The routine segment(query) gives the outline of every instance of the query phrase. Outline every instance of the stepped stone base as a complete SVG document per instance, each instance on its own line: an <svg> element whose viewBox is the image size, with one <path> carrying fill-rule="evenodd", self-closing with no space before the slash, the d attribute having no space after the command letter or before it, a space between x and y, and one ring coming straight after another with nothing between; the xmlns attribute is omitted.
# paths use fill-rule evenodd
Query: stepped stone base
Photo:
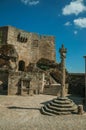
<svg viewBox="0 0 86 130"><path fill-rule="evenodd" d="M63 97L58 97L58 98L51 101L46 105L44 105L41 109L41 113L47 115L52 115L50 116L55 115L65 115L70 114L76 110L77 110L77 106L73 101L66 97L62 98Z"/></svg>

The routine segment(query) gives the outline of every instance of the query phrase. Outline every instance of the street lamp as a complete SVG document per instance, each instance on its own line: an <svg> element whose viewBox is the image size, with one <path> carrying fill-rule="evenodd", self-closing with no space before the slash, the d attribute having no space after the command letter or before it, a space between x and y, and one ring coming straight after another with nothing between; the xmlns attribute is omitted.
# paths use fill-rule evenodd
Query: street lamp
<svg viewBox="0 0 86 130"><path fill-rule="evenodd" d="M86 56L83 56L83 57L85 60L85 106L86 104Z"/></svg>

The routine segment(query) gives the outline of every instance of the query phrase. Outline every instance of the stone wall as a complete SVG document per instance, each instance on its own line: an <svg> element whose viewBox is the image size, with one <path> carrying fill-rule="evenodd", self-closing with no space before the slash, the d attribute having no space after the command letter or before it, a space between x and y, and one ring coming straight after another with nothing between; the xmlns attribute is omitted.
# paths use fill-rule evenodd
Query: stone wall
<svg viewBox="0 0 86 130"><path fill-rule="evenodd" d="M7 94L8 90L7 91L8 87L8 71L0 69L0 94Z"/></svg>
<svg viewBox="0 0 86 130"><path fill-rule="evenodd" d="M69 87L68 91L70 91L67 93L72 94L79 95L80 96L84 96L85 90L85 77L84 73L70 73L69 76Z"/></svg>
<svg viewBox="0 0 86 130"><path fill-rule="evenodd" d="M31 60L31 39L32 35L33 34L29 33L23 31L10 26L8 28L8 32L7 43L9 44L13 44L18 54L18 62L17 60L18 64L20 60L21 62L21 60L25 62L25 66L27 66ZM28 38L29 39L25 42L24 42L19 39L18 41L18 36L21 32L22 35L26 35Z"/></svg>
<svg viewBox="0 0 86 130"><path fill-rule="evenodd" d="M54 60L56 60L55 51L55 46L54 42L55 44L54 37L52 36L41 36L35 33L32 33L28 32L18 29L17 29L13 27L9 26L8 29L7 43L9 44L13 44L14 45L19 57L18 58L18 63L21 59L22 60L25 62L25 66L28 66L29 63L36 63L40 58L44 58L46 57L48 59L56 61ZM23 39L19 39L18 37L20 34L20 38L21 38ZM24 38L26 38L26 41L24 41Z"/></svg>
<svg viewBox="0 0 86 130"><path fill-rule="evenodd" d="M20 72L11 72L9 73L8 88L8 94L10 95L14 95L18 94L22 95L25 94L26 95L30 93L28 92L29 93L25 92L24 94L23 88L25 90L27 86L26 87L24 82L23 85L22 87L21 85L21 80L26 81L26 77L29 82L30 80L30 83L28 87L28 89L33 91L33 94L36 94L41 92L42 82L43 77L42 73L34 73L36 72L32 73ZM22 91L20 94L19 90L19 89L23 89L21 90L20 91Z"/></svg>
<svg viewBox="0 0 86 130"><path fill-rule="evenodd" d="M8 85L8 95L17 95L18 91L18 84L19 80L21 77L21 72L9 72Z"/></svg>
<svg viewBox="0 0 86 130"><path fill-rule="evenodd" d="M3 69L0 69L0 81L2 81L4 83L8 81L8 71L4 71Z"/></svg>
<svg viewBox="0 0 86 130"><path fill-rule="evenodd" d="M41 36L40 41L39 47L40 51L40 58L45 58L50 60L54 60L55 61L56 60L55 49L55 38L52 36Z"/></svg>
<svg viewBox="0 0 86 130"><path fill-rule="evenodd" d="M14 49L10 50L10 55L11 53L12 50L12 54L14 54L13 52L15 49L17 57L14 56L12 60L12 57L12 55L9 56L11 57L11 58L7 57L8 58L7 62L6 59L6 58L7 55L3 57L0 57L3 63L2 68L6 68L6 66L7 64L8 66L9 77L3 78L7 75L5 75L2 77L3 81L7 80L8 92L8 94L13 95L18 94L19 88L19 83L22 77L23 77L25 81L25 75L28 75L30 79L31 77L30 86L29 86L32 90L33 88L33 93L39 93L43 92L43 76L42 72L27 72L27 69L30 64L32 64L36 65L37 61L42 58L45 58L54 61L56 60L55 49L55 38L52 36L47 36L39 35L36 33L27 32L10 26L5 26L7 27L0 27L0 40L1 48L3 44L8 45L12 45ZM13 69L10 69L10 66L11 64ZM13 66L14 66L15 65L15 71ZM15 60L15 64L14 64L14 60ZM6 61L6 62L6 64L4 64L5 62ZM11 72L14 71L16 72ZM9 53L7 54L9 55ZM1 78L1 74L0 76ZM25 85L24 83L23 85ZM4 49L4 46L3 47ZM3 53L2 54L3 56ZM29 84L29 81L28 82Z"/></svg>
<svg viewBox="0 0 86 130"><path fill-rule="evenodd" d="M0 45L3 44L7 44L7 37L8 31L8 27L0 27Z"/></svg>

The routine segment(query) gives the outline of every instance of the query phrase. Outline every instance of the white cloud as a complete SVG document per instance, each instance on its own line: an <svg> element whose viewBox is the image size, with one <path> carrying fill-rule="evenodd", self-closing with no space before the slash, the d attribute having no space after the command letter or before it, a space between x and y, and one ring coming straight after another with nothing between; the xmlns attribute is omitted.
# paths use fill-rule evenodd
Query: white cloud
<svg viewBox="0 0 86 130"><path fill-rule="evenodd" d="M22 0L20 1L26 5L35 5L39 4L39 0Z"/></svg>
<svg viewBox="0 0 86 130"><path fill-rule="evenodd" d="M25 4L25 5L28 4L28 0L21 0L21 2Z"/></svg>
<svg viewBox="0 0 86 130"><path fill-rule="evenodd" d="M79 19L75 19L74 22L75 25L81 28L86 28L86 18L77 18Z"/></svg>
<svg viewBox="0 0 86 130"><path fill-rule="evenodd" d="M72 25L69 21L64 24L66 26L71 26Z"/></svg>
<svg viewBox="0 0 86 130"><path fill-rule="evenodd" d="M75 35L79 32L75 30L74 33Z"/></svg>
<svg viewBox="0 0 86 130"><path fill-rule="evenodd" d="M70 4L65 6L62 10L62 14L65 15L69 15L73 14L78 15L78 14L83 12L86 11L86 6L84 4L83 0L78 0L70 2Z"/></svg>

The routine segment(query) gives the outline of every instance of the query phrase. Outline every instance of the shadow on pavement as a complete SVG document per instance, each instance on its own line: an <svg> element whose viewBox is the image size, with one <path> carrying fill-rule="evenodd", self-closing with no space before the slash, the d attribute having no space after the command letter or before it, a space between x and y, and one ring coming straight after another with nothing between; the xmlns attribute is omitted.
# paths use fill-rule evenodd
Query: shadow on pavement
<svg viewBox="0 0 86 130"><path fill-rule="evenodd" d="M35 110L41 110L38 108L31 108L19 107L15 106L6 107L9 109L22 109Z"/></svg>

